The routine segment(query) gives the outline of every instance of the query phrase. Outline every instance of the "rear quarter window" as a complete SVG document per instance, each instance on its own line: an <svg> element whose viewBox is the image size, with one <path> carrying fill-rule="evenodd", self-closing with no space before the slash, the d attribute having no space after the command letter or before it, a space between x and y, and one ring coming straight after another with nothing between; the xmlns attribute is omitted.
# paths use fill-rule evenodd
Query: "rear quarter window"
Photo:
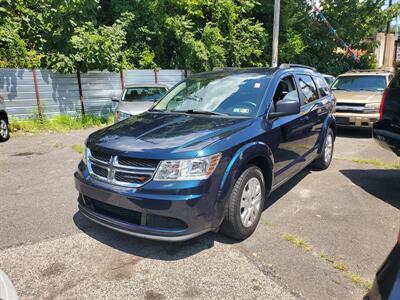
<svg viewBox="0 0 400 300"><path fill-rule="evenodd" d="M315 83L316 83L318 91L321 97L324 97L330 95L331 92L329 87L327 83L323 78L315 76L316 77L313 77Z"/></svg>

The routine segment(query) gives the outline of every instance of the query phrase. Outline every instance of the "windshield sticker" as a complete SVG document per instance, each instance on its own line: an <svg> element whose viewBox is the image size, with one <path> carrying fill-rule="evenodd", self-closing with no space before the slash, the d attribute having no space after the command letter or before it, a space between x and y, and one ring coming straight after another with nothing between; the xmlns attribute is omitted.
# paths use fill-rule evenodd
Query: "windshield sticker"
<svg viewBox="0 0 400 300"><path fill-rule="evenodd" d="M261 83L255 83L254 86L254 88L260 88L261 87Z"/></svg>
<svg viewBox="0 0 400 300"><path fill-rule="evenodd" d="M235 113L248 114L250 113L250 109L246 108L234 108L233 111Z"/></svg>

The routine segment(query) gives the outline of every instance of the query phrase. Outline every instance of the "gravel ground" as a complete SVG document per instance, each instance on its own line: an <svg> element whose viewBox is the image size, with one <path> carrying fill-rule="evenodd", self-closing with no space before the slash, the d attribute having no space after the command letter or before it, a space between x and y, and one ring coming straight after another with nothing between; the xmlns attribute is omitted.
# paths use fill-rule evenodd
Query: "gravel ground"
<svg viewBox="0 0 400 300"><path fill-rule="evenodd" d="M360 299L366 291L362 284L372 280L375 272L394 244L399 227L400 189L400 171L380 168L370 164L356 163L357 160L377 160L388 164L400 161L397 157L382 149L370 139L368 132L341 130L336 142L335 158L330 169L320 172L306 169L271 195L255 234L244 242L237 243L216 233L210 233L191 241L175 244L149 241L120 234L87 221L77 212L76 197L72 175L81 156L71 146L81 145L91 129L66 133L16 137L0 145L0 190L0 268L7 273L15 285L21 299L123 299L134 298L147 299L186 298L313 299ZM286 239L289 234L303 247L298 247ZM361 281L352 282L350 275L360 275Z"/></svg>

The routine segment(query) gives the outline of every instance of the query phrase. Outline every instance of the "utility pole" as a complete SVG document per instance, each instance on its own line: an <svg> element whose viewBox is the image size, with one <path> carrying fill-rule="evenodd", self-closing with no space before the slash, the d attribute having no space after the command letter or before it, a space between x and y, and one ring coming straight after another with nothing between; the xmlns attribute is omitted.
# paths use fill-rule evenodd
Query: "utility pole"
<svg viewBox="0 0 400 300"><path fill-rule="evenodd" d="M275 0L274 7L274 15L273 34L272 53L272 67L277 67L278 65L278 59L279 39L279 29L280 9L280 0Z"/></svg>

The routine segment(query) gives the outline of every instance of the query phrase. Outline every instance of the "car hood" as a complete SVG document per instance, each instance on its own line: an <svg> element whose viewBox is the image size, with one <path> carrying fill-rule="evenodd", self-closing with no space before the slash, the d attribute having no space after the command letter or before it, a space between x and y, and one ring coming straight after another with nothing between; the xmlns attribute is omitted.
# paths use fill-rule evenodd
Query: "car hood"
<svg viewBox="0 0 400 300"><path fill-rule="evenodd" d="M87 146L91 149L101 150L112 154L121 155L164 159L178 157L178 158L191 157L198 155L198 151L231 135L250 125L254 119L235 118L175 113L166 113L146 112L140 115L133 116L123 121L106 128L98 131L90 135L87 141Z"/></svg>
<svg viewBox="0 0 400 300"><path fill-rule="evenodd" d="M334 89L333 93L337 100L337 102L354 103L363 103L380 102L383 94L383 91L345 91L339 90L335 91Z"/></svg>
<svg viewBox="0 0 400 300"><path fill-rule="evenodd" d="M136 101L130 102L120 101L117 106L116 110L119 111L133 115L136 115L144 112L148 110L154 103L153 101Z"/></svg>

